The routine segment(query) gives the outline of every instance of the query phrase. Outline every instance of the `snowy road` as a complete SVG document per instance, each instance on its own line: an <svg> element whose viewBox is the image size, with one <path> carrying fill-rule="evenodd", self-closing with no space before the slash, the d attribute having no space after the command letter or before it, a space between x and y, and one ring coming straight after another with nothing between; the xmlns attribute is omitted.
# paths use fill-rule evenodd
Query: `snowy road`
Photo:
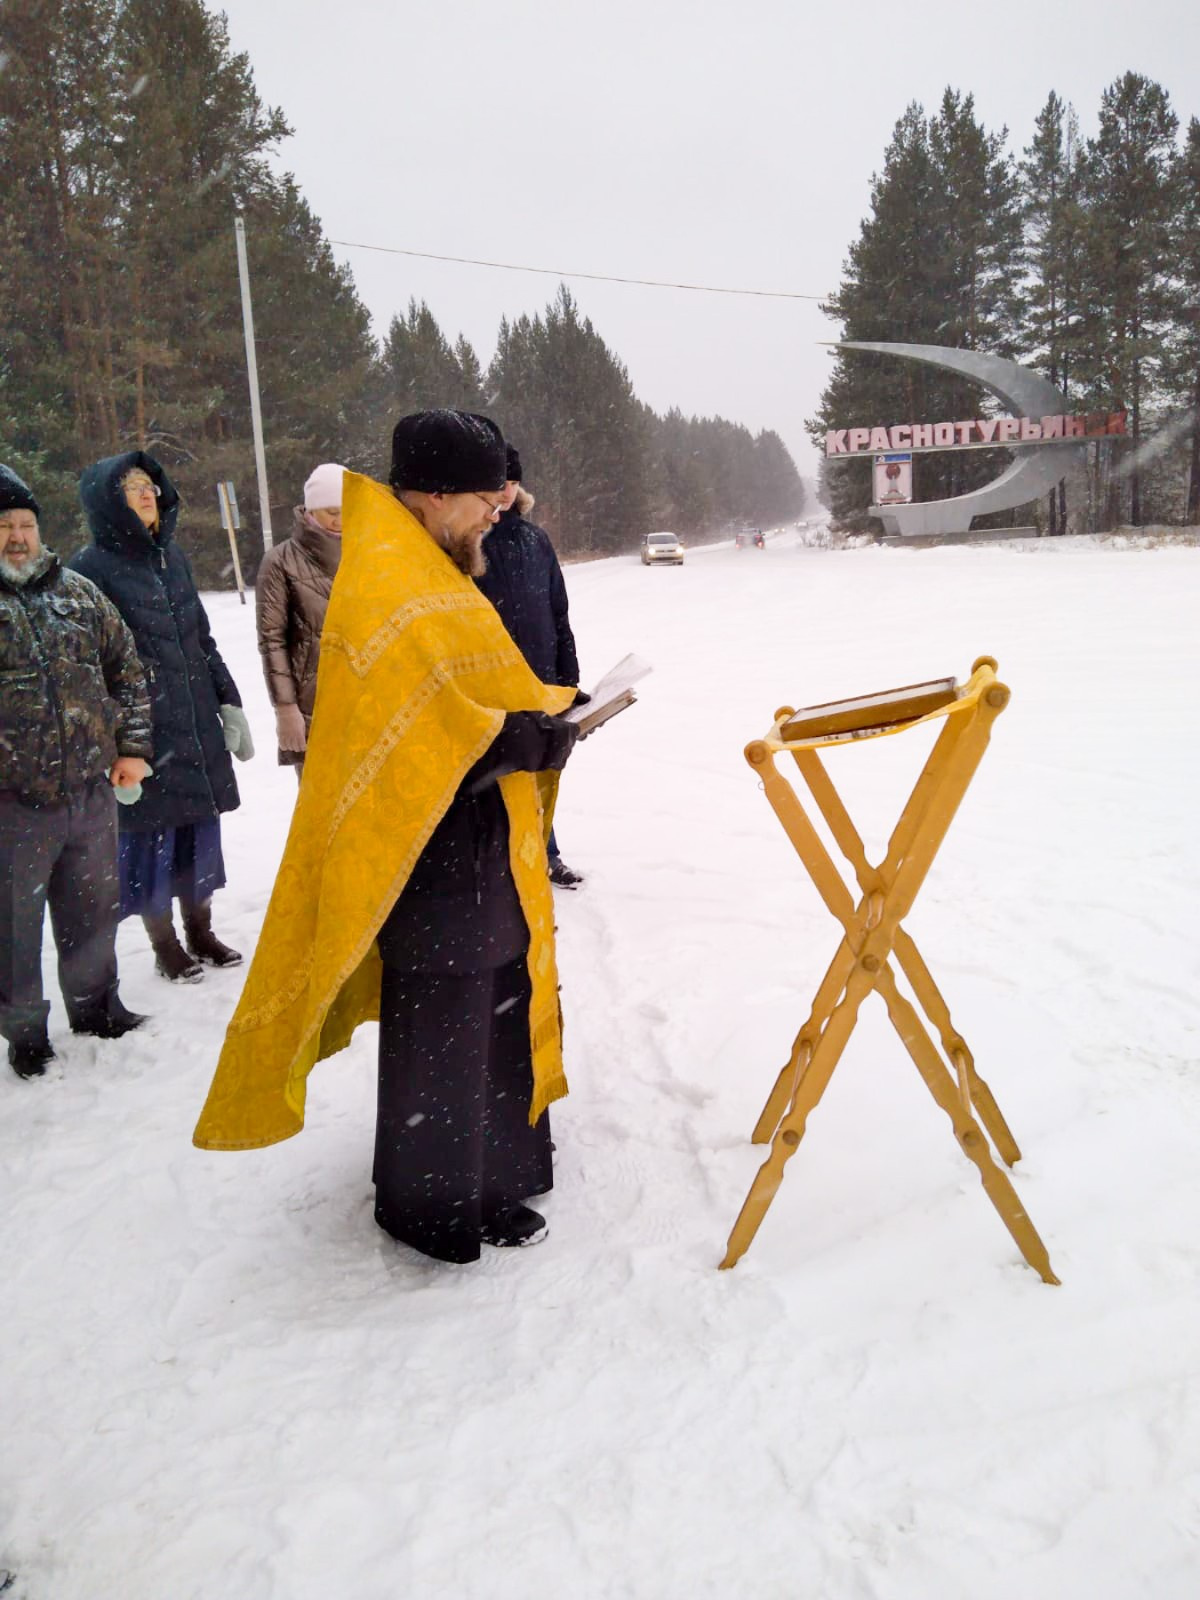
<svg viewBox="0 0 1200 1600"><path fill-rule="evenodd" d="M374 1029L314 1074L304 1134L263 1153L201 1155L188 1143L241 977L171 991L156 978L139 927L121 930L124 996L155 1021L124 1045L75 1040L51 1017L61 1060L42 1083L0 1077L0 1266L6 1301L0 1465L0 1556L23 1600L574 1600L1064 1600L1190 1600L1200 1589L1200 1041L1196 938L1200 551L1088 548L815 552L782 537L762 551L697 550L680 569L646 570L632 557L568 571L585 682L632 648L656 664L638 705L577 750L562 784L559 841L587 887L558 899L571 1098L553 1112L559 1169L546 1246L455 1269L430 1264L391 1243L371 1222ZM714 1270L760 1156L747 1137L837 939L740 753L776 708L968 670L979 653L995 654L1014 698L909 924L1025 1153L1015 1181L1064 1284L1052 1290L1025 1266L873 1000L750 1253L732 1274ZM221 595L210 611L264 753L239 773L246 802L224 830L231 886L218 900L220 934L251 950L287 827L295 780L275 766L250 608ZM834 777L877 854L926 748L920 733L839 752Z"/></svg>

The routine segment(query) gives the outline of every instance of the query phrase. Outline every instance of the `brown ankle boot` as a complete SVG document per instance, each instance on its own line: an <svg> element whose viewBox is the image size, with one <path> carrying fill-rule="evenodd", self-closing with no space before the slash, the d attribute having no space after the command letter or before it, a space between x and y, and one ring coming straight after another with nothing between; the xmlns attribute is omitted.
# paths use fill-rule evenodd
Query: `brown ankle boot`
<svg viewBox="0 0 1200 1600"><path fill-rule="evenodd" d="M142 918L156 956L156 971L170 981L192 983L202 981L203 970L200 964L189 955L180 944L174 928L172 915L169 911L161 915L147 915Z"/></svg>
<svg viewBox="0 0 1200 1600"><path fill-rule="evenodd" d="M229 947L217 938L211 928L211 900L195 905L183 905L182 909L187 949L199 961L218 967L230 967L241 964L243 958L241 953Z"/></svg>

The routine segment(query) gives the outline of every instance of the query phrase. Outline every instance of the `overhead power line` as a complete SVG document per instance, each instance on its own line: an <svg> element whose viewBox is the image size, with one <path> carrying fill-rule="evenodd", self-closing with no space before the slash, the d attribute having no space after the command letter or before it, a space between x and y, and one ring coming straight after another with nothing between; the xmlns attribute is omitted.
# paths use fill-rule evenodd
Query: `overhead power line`
<svg viewBox="0 0 1200 1600"><path fill-rule="evenodd" d="M830 297L796 292L681 283L505 263L347 241L331 239L330 243L339 246L430 260L502 270L650 287L739 296L801 300L819 302Z"/></svg>

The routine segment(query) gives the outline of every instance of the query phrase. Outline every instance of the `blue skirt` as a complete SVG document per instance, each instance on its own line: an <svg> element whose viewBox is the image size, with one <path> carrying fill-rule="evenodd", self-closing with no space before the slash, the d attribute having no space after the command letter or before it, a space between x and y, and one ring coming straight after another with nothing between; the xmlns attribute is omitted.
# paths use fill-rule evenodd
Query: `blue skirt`
<svg viewBox="0 0 1200 1600"><path fill-rule="evenodd" d="M169 911L175 897L189 904L201 904L226 883L221 843L219 817L207 822L156 831L122 832L119 838L120 918L134 914L159 916Z"/></svg>

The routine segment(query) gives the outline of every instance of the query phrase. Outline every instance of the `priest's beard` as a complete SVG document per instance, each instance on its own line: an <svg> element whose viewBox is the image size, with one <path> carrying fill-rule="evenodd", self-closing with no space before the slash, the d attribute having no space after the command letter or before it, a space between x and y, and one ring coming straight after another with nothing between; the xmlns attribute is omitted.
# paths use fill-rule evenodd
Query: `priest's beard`
<svg viewBox="0 0 1200 1600"><path fill-rule="evenodd" d="M483 576L487 569L487 563L482 551L482 545L486 530L479 532L456 533L447 531L444 535L444 547L452 560L465 575L474 578Z"/></svg>

